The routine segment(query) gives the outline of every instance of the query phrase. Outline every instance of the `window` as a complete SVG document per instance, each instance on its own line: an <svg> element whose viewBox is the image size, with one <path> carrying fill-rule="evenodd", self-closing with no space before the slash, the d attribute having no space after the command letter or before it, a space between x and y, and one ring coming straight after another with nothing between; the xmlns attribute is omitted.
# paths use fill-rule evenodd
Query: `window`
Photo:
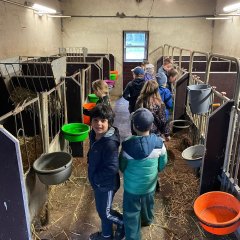
<svg viewBox="0 0 240 240"><path fill-rule="evenodd" d="M123 37L124 45L124 62L140 62L146 59L147 59L148 53L148 32L144 31L124 31Z"/></svg>

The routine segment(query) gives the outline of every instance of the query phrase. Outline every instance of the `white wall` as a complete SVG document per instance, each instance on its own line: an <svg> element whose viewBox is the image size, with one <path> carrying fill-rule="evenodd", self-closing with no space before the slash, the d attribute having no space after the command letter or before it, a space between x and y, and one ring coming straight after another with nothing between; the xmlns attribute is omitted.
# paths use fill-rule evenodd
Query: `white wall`
<svg viewBox="0 0 240 240"><path fill-rule="evenodd" d="M87 47L90 52L107 52L112 53L115 57L117 62L116 66L116 70L122 71L122 34L123 30L149 30L150 34L149 52L166 43L182 47L205 51L210 51L212 42L212 23L204 18L189 18L151 19L129 18L93 18L88 17L84 18L76 17L63 20L63 45L66 47ZM92 15L111 16L115 16L117 12L123 13L128 16L185 16L213 14L215 9L215 0L159 0L155 1L149 0L143 0L140 4L135 1L123 0L114 1L110 0L84 0L80 1L76 0L62 0L62 8L65 15L83 15L87 16ZM121 76L113 93L117 95L121 94L122 88ZM150 56L150 61L155 62L160 51Z"/></svg>
<svg viewBox="0 0 240 240"><path fill-rule="evenodd" d="M236 16L238 17L233 17L233 19L231 20L221 20L215 21L214 33L213 38L213 52L231 56L240 57L240 46L239 42L240 34L240 16ZM217 13L223 13L223 7L232 3L238 2L240 1L228 0L218 0L217 3Z"/></svg>
<svg viewBox="0 0 240 240"><path fill-rule="evenodd" d="M8 3L0 2L0 59L4 59L16 56L23 55L37 56L40 55L49 55L58 53L58 48L62 46L61 23L59 18L50 18L46 16L40 17L31 10L29 9L14 5ZM38 1L38 2L55 9L60 10L60 5L58 0L47 1L47 0ZM17 3L23 4L25 0L18 0Z"/></svg>

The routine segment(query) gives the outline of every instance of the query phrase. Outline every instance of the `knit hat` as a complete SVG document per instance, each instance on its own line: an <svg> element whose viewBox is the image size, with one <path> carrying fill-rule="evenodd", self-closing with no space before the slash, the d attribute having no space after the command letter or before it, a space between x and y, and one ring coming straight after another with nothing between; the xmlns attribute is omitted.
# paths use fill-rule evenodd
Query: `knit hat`
<svg viewBox="0 0 240 240"><path fill-rule="evenodd" d="M154 65L152 64L148 64L144 67L147 69L152 68L154 68Z"/></svg>
<svg viewBox="0 0 240 240"><path fill-rule="evenodd" d="M154 120L153 114L147 109L145 108L140 108L134 112L132 116L132 121L135 128L141 132L144 132L150 130L153 122Z"/></svg>
<svg viewBox="0 0 240 240"><path fill-rule="evenodd" d="M159 85L160 86L164 86L167 82L167 77L164 73L160 72L162 73L159 73L156 75L157 81Z"/></svg>
<svg viewBox="0 0 240 240"><path fill-rule="evenodd" d="M144 70L139 66L135 67L135 68L131 70L135 75L144 75Z"/></svg>

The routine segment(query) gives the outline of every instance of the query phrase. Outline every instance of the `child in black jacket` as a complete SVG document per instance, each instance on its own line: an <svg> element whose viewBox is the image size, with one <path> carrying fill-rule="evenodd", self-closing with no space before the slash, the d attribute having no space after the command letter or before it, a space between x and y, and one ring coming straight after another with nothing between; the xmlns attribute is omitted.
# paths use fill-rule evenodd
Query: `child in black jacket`
<svg viewBox="0 0 240 240"><path fill-rule="evenodd" d="M123 93L123 98L129 101L129 111L130 113L134 112L135 106L138 96L139 96L144 84L145 84L144 75L144 70L140 67L134 67L136 68L132 69L134 79L130 82L127 85Z"/></svg>
<svg viewBox="0 0 240 240"><path fill-rule="evenodd" d="M120 186L120 184L118 154L118 150L120 142L120 138L118 129L113 127L114 114L110 106L99 103L91 112L91 123L92 129L90 133L90 148L88 154L88 177L91 185L94 191L96 206L97 211L101 220L102 232L98 232L90 235L90 240L96 240L113 239L112 227L113 223L117 225L117 229L115 235L115 240L123 239L124 235L123 218L121 214L116 211L111 209L113 198Z"/></svg>

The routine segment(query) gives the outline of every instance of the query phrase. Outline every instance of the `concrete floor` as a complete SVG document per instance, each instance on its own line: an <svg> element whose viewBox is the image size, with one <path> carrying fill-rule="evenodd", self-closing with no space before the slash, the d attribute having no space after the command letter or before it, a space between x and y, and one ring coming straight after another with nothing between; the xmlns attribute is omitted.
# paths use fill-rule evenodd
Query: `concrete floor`
<svg viewBox="0 0 240 240"><path fill-rule="evenodd" d="M180 211L174 208L173 199L180 204L187 204L182 202L180 196L186 186L194 183L193 188L193 195L197 197L197 190L198 179L181 158L181 152L177 146L181 140L182 135L175 135L167 146L169 151L169 155L170 161L165 171L160 174L161 188L160 193L156 193L155 204L155 221L151 226L142 228L142 240L165 240L176 239L189 240L212 239L236 239L235 235L230 235L221 237L206 233L199 225L193 213L192 207L192 203L194 199L190 199L189 204L182 216ZM79 240L87 240L90 234L100 229L100 222L95 209L95 204L92 190L87 179L87 166L86 157L82 158L75 158L73 164L73 172L71 178L64 183L59 185L50 187L49 191L48 212L48 224L42 227L40 222L33 227L33 239ZM116 115L115 120L115 124L119 129L122 139L129 136L130 132L128 106L126 101L122 98L114 102L114 107ZM115 197L113 207L121 211L122 209L122 198L123 190L121 186ZM180 180L184 176L189 176L189 181L185 182ZM85 156L88 148L88 143L84 142ZM179 197L174 193L178 191Z"/></svg>

